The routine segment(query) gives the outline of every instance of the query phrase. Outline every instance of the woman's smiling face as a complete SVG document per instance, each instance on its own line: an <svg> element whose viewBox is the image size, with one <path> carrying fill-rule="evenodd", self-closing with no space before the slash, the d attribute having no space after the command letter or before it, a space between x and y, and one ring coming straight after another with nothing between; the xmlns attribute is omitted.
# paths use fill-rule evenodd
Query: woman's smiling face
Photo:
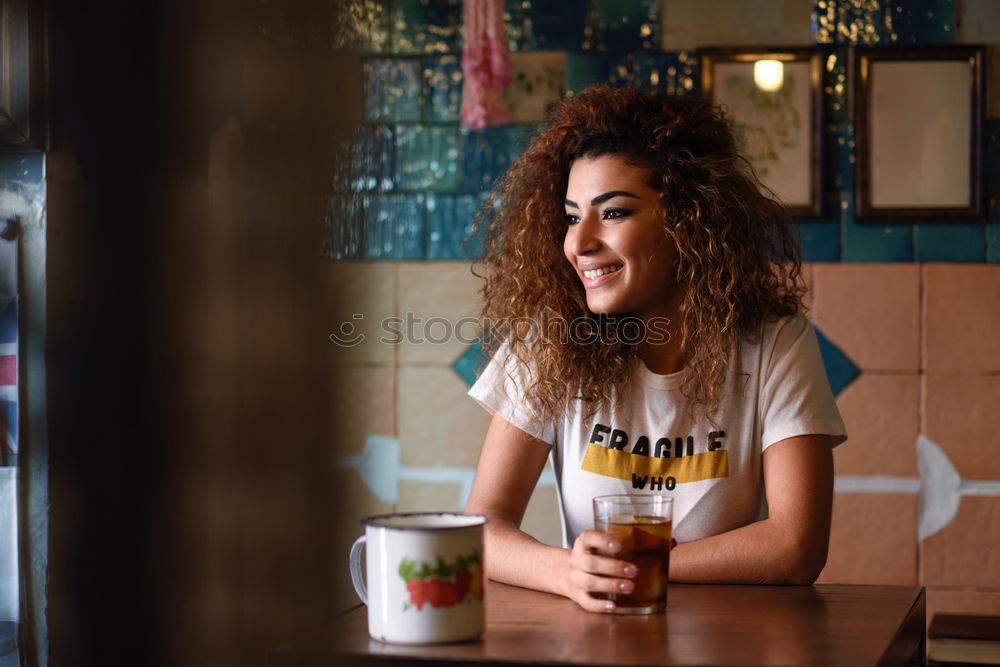
<svg viewBox="0 0 1000 667"><path fill-rule="evenodd" d="M628 163L618 155L605 155L595 158L580 158L571 165L565 200L567 227L564 243L564 254L575 269L586 291L587 304L592 312L603 314L630 314L645 319L656 316L672 317L677 293L675 274L675 247L665 232L658 203L659 193L649 185L649 170Z"/></svg>

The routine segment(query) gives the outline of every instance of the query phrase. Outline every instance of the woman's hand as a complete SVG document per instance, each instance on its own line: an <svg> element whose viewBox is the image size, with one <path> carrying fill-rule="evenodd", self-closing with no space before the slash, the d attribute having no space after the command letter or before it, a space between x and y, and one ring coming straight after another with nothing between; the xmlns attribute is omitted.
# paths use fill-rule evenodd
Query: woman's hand
<svg viewBox="0 0 1000 667"><path fill-rule="evenodd" d="M617 607L613 601L594 598L593 593L610 593L629 594L635 589L633 579L638 573L637 567L633 564L604 555L618 553L623 546L609 534L590 529L580 534L575 541L571 551L565 576L564 595L575 601L585 610L595 612L612 612Z"/></svg>

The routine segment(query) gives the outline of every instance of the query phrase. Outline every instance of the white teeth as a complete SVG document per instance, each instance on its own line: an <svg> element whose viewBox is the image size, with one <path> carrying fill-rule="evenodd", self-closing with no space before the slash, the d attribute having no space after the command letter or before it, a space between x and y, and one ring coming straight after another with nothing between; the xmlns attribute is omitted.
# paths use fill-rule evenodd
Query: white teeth
<svg viewBox="0 0 1000 667"><path fill-rule="evenodd" d="M605 274L610 273L616 271L621 268L621 264L616 266L612 266L604 267L599 269L591 270L587 270L583 272L584 276L589 279L593 279Z"/></svg>

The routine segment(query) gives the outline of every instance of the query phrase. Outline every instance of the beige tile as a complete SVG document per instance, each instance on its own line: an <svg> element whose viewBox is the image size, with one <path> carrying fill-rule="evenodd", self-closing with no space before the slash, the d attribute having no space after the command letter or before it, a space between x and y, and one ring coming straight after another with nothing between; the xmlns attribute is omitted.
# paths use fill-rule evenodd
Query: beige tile
<svg viewBox="0 0 1000 667"><path fill-rule="evenodd" d="M536 486L528 505L521 526L522 530L537 539L541 542L553 546L562 546L562 533L555 487L551 486Z"/></svg>
<svg viewBox="0 0 1000 667"><path fill-rule="evenodd" d="M812 319L813 298L814 286L814 263L802 263L801 276L802 282L806 289L806 291L802 298L803 308L807 315Z"/></svg>
<svg viewBox="0 0 1000 667"><path fill-rule="evenodd" d="M916 442L919 431L920 375L898 375L862 374L846 387L836 399L850 439L834 449L835 469L838 475L883 475L909 477L917 477Z"/></svg>
<svg viewBox="0 0 1000 667"><path fill-rule="evenodd" d="M1000 497L963 496L953 521L938 532L922 541L921 548L921 584L930 587L961 587L990 589L996 592L1000 591Z"/></svg>
<svg viewBox="0 0 1000 667"><path fill-rule="evenodd" d="M356 471L348 469L336 468L331 476L331 484L341 490L341 497L349 500L345 505L334 508L330 515L335 518L331 527L333 534L332 550L336 558L335 564L338 574L335 578L334 601L338 609L344 610L355 605L360 601L351 585L348 565L350 548L354 541L365 532L360 522L365 517L393 512L393 506L382 502L370 492ZM314 529L323 530L323 526L314 526Z"/></svg>
<svg viewBox="0 0 1000 667"><path fill-rule="evenodd" d="M404 366L399 369L398 394L398 429L401 445L401 457L403 465L420 466L432 466L437 465L474 468L490 421L490 415L466 395L467 387L460 377L450 368Z"/></svg>
<svg viewBox="0 0 1000 667"><path fill-rule="evenodd" d="M1000 615L1000 593L964 590L953 590L934 588L928 588L926 592L927 601L926 618L928 626L935 614Z"/></svg>
<svg viewBox="0 0 1000 667"><path fill-rule="evenodd" d="M997 342L1000 329L1000 264L928 264L923 266L924 276L924 365L925 369L945 372L964 371L1000 371L1000 346Z"/></svg>
<svg viewBox="0 0 1000 667"><path fill-rule="evenodd" d="M923 377L922 416L921 430L929 438L939 445L949 458L962 478L1000 480L1000 458L997 447L1000 425L1000 376L994 375L929 373Z"/></svg>
<svg viewBox="0 0 1000 667"><path fill-rule="evenodd" d="M917 499L915 495L901 494L853 494L837 493L834 498L833 516L827 564L817 583L832 583L876 585L915 585L917 581L916 543Z"/></svg>
<svg viewBox="0 0 1000 667"><path fill-rule="evenodd" d="M396 394L395 387L396 369L391 367L340 365L332 368L330 417L331 421L330 432L335 440L336 455L357 454L361 452L366 438L369 434L396 435Z"/></svg>
<svg viewBox="0 0 1000 667"><path fill-rule="evenodd" d="M812 319L827 336L864 371L883 370L918 372L919 366L920 303L920 278L918 264L816 263L813 267L814 289Z"/></svg>
<svg viewBox="0 0 1000 667"><path fill-rule="evenodd" d="M330 340L333 351L331 357L335 363L350 364L371 364L391 366L397 362L396 348L379 340L385 337L382 323L396 314L396 264L388 262L330 262L323 264L319 270L326 292L334 296L328 310L321 319L325 327L322 335Z"/></svg>
<svg viewBox="0 0 1000 667"><path fill-rule="evenodd" d="M399 316L403 321L396 327L403 342L399 347L399 358L401 364L427 364L450 365L479 337L478 318L480 306L478 293L482 281L471 274L471 264L461 262L398 263Z"/></svg>
<svg viewBox="0 0 1000 667"><path fill-rule="evenodd" d="M456 512L464 509L461 505L461 491L460 484L454 483L439 483L408 481L404 480L399 482L399 498L396 507L396 511L403 512L432 512L443 511Z"/></svg>

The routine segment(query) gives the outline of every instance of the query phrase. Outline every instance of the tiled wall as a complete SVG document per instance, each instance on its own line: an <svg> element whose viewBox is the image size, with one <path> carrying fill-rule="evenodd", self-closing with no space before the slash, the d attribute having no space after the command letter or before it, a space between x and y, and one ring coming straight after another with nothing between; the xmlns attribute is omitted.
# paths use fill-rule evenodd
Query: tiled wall
<svg viewBox="0 0 1000 667"><path fill-rule="evenodd" d="M387 510L461 509L489 418L463 394L479 356L473 340L444 339L477 312L475 279L467 260L477 251L475 240L462 246L483 191L522 149L550 101L595 81L663 88L680 94L698 87L697 46L825 44L830 51L825 74L828 154L827 219L799 224L813 319L851 439L835 451L837 481L831 551L823 582L917 584L929 587L929 615L938 610L1000 613L1000 462L996 407L1000 400L1000 216L996 202L1000 189L1000 85L991 86L986 137L988 223L859 225L853 218L853 128L846 114L845 57L848 45L948 42L988 43L996 73L1000 7L986 0L851 0L730 2L719 0L601 2L509 1L507 26L516 83L509 96L516 123L476 133L456 123L461 83L457 30L460 6L446 0L364 4L384 21L364 39L366 116L327 202L326 268L332 289L350 297L340 312L330 313L330 330L345 340L364 335L354 347L337 346L335 371L342 389L335 414L341 436L337 478L357 498L356 517ZM558 518L550 475L544 476L531 502L524 527L544 541L558 543ZM408 315L420 344L390 344Z"/></svg>

